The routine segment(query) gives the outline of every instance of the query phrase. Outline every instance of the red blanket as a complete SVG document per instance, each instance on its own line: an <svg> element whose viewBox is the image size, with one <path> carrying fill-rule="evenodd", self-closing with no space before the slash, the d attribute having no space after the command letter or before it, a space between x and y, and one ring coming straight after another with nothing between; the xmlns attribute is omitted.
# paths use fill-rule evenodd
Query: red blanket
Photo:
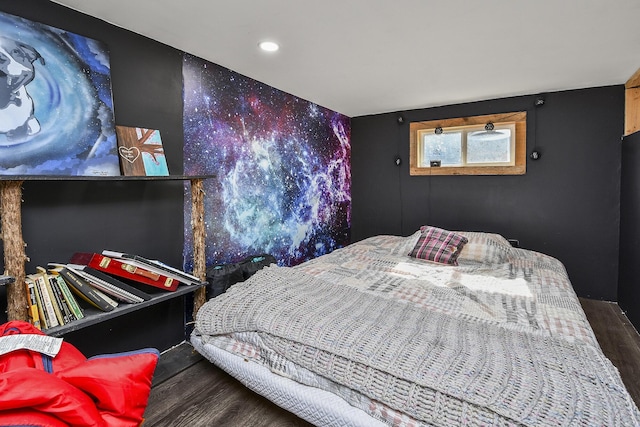
<svg viewBox="0 0 640 427"><path fill-rule="evenodd" d="M17 350L0 356L0 426L117 426L128 427L139 426L142 422L159 353L156 349L143 349L138 351L97 356L88 359L71 344L63 342L59 353L53 357L29 350ZM0 325L0 336L16 334L44 334L27 322L13 321Z"/></svg>

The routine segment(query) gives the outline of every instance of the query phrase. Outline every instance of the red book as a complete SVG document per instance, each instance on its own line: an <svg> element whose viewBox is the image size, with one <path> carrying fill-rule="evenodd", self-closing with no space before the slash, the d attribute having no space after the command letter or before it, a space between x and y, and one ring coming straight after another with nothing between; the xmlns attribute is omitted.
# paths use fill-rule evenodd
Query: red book
<svg viewBox="0 0 640 427"><path fill-rule="evenodd" d="M96 253L84 253L78 252L73 255L69 262L72 264L86 265L96 270L104 272L115 276L158 288L168 291L175 291L180 283L176 280L168 277L139 267L124 263L116 259L112 258Z"/></svg>

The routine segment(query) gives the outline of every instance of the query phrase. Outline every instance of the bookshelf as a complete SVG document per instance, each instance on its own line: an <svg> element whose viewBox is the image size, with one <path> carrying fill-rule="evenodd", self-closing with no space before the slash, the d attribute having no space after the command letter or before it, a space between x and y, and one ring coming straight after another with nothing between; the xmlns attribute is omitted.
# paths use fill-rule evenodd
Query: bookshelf
<svg viewBox="0 0 640 427"><path fill-rule="evenodd" d="M192 292L196 292L200 289L204 289L204 285L181 285L173 292L160 292L152 294L152 299L141 303L131 304L120 302L118 306L113 310L109 312L104 312L92 307L84 306L84 311L85 317L81 319L73 321L64 325L51 328L44 330L47 335L58 337L70 332L76 331L101 322L107 320L122 316L135 311L144 309L156 304L175 298L181 297ZM145 292L150 293L147 289Z"/></svg>
<svg viewBox="0 0 640 427"><path fill-rule="evenodd" d="M0 176L0 235L4 248L4 263L6 274L15 277L15 282L7 285L7 320L27 320L27 300L24 288L25 276L25 264L28 259L22 233L21 205L22 201L22 185L24 181L163 181L171 180L191 181L191 223L194 240L194 275L204 281L206 273L204 209L204 197L203 180L216 177L213 175L198 175L194 176L170 175L168 176L9 176ZM194 305L194 315L205 300L205 286L182 285L174 292L165 292L155 295L151 300L136 304L124 304L110 312L103 312L87 310L85 318L70 323L62 326L45 330L48 334L57 336L160 303L169 299L181 297L190 292L195 292Z"/></svg>

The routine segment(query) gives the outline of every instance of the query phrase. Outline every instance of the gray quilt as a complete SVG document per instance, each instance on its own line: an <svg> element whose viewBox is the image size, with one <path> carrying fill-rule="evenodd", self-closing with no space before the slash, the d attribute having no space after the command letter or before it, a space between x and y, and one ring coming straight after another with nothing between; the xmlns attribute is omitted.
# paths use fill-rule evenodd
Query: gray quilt
<svg viewBox="0 0 640 427"><path fill-rule="evenodd" d="M500 327L489 322L473 322L380 297L348 287L338 286L294 269L272 266L205 305L198 314L196 327L199 334L214 335L246 331L258 331L267 346L303 367L378 400L423 422L435 425L529 425L533 426L640 425L640 415L621 382L616 370L597 348L583 343L554 338L545 334L527 333Z"/></svg>

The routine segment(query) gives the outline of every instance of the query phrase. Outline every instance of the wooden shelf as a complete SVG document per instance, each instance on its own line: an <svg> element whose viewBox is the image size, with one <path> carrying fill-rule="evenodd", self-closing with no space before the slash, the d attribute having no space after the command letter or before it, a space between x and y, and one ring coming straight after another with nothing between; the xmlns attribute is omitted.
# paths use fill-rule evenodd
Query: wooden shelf
<svg viewBox="0 0 640 427"><path fill-rule="evenodd" d="M58 337L68 333L108 320L167 301L196 291L203 288L205 285L182 285L172 292L160 291L155 294L146 289L145 292L153 294L152 299L141 303L131 304L120 302L118 306L113 310L108 312L104 312L92 307L87 306L84 302L81 302L85 316L83 319L76 320L64 325L50 328L43 331L48 335Z"/></svg>
<svg viewBox="0 0 640 427"><path fill-rule="evenodd" d="M157 176L48 176L40 175L10 176L0 175L0 236L4 245L4 261L6 274L15 277L15 283L7 284L7 312L8 320L27 320L27 303L24 289L26 253L22 233L21 203L22 202L22 181L101 181L190 181L192 198L191 202L192 229L194 236L194 275L204 282L206 273L205 256L205 238L203 186L203 180L216 177L213 175L197 175L193 176L181 175ZM61 335L115 317L191 292L195 292L194 307L194 315L205 300L205 286L185 286L176 291L155 297L150 301L138 304L125 304L111 312L86 311L86 318L46 331L52 335Z"/></svg>

